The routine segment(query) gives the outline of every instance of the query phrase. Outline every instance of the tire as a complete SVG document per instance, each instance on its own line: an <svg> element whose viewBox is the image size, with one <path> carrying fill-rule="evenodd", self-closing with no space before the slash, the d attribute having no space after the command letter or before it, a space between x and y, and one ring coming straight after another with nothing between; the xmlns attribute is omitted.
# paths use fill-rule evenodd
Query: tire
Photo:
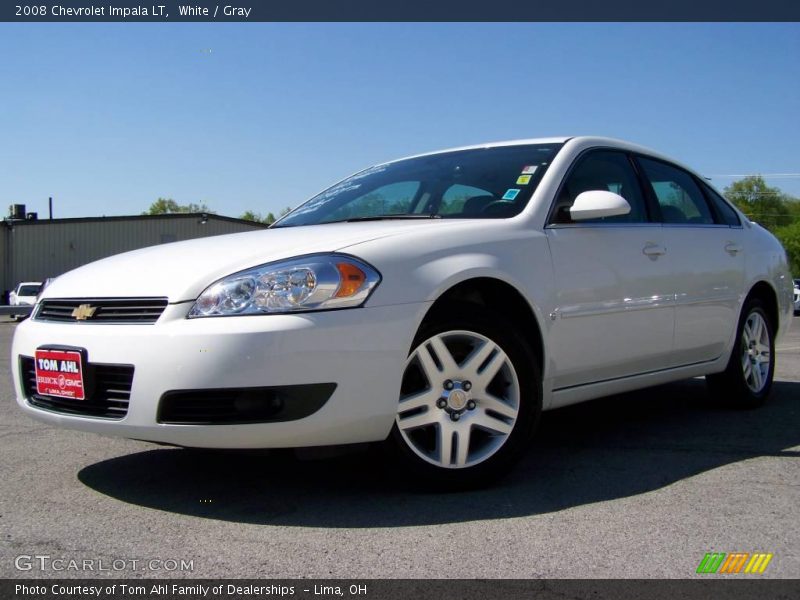
<svg viewBox="0 0 800 600"><path fill-rule="evenodd" d="M535 356L528 344L516 333L514 326L497 315L473 305L458 305L439 312L422 325L414 340L406 363L395 422L387 442L395 456L415 482L438 489L465 489L485 486L506 473L527 447L541 414L541 379Z"/></svg>
<svg viewBox="0 0 800 600"><path fill-rule="evenodd" d="M774 326L761 299L751 298L746 301L741 314L737 330L737 337L726 370L721 373L707 376L706 379L710 390L722 404L736 408L756 408L764 404L771 390L773 380L775 355L774 344Z"/></svg>

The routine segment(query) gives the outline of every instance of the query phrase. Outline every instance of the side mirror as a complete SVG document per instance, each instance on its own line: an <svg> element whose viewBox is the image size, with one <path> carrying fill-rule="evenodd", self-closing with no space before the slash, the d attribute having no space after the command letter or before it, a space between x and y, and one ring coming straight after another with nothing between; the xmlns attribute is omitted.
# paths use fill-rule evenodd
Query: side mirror
<svg viewBox="0 0 800 600"><path fill-rule="evenodd" d="M579 194L570 208L570 212L571 218L576 221L616 216L625 215L631 212L631 207L627 201L621 196L615 193L603 190L591 190Z"/></svg>

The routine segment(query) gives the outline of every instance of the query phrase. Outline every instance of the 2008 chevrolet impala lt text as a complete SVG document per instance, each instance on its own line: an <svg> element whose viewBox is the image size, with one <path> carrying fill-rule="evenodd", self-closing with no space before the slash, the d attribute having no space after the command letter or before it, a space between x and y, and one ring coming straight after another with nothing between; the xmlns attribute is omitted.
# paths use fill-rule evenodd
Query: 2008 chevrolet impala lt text
<svg viewBox="0 0 800 600"><path fill-rule="evenodd" d="M734 406L755 407L767 399L773 378L775 341L787 330L792 314L792 285L783 248L768 231L749 221L694 172L646 148L607 138L576 137L523 140L431 153L374 166L349 177L301 205L267 230L149 247L95 262L56 278L41 293L31 317L15 332L12 361L19 407L34 418L57 426L182 446L217 448L273 448L385 442L413 477L455 486L484 484L510 466L532 436L542 410L689 377L704 376L715 394Z"/></svg>

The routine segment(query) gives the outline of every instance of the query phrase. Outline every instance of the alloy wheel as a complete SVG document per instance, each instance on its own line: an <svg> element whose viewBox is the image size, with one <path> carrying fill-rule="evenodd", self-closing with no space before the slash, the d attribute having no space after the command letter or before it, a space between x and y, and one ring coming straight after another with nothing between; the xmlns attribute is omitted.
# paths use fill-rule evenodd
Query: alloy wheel
<svg viewBox="0 0 800 600"><path fill-rule="evenodd" d="M741 341L742 355L741 359L744 378L749 389L755 393L759 393L765 386L769 379L771 364L771 354L770 350L771 344L769 329L764 319L759 312L754 311L749 314L744 324Z"/></svg>
<svg viewBox="0 0 800 600"><path fill-rule="evenodd" d="M520 387L519 379L510 358L498 344L482 334L464 330L453 330L434 335L418 345L410 355L406 364L396 424L403 440L416 455L435 466L453 469L469 467L485 461L503 446L511 434L519 413Z"/></svg>

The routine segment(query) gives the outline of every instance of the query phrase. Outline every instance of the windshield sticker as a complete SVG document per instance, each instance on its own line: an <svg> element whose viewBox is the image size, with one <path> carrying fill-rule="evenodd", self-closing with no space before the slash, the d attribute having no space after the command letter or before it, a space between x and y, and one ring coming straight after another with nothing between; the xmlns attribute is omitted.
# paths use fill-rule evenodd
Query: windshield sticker
<svg viewBox="0 0 800 600"><path fill-rule="evenodd" d="M530 181L532 176L530 175L521 175L517 178L516 183L518 185L525 185L529 184Z"/></svg>
<svg viewBox="0 0 800 600"><path fill-rule="evenodd" d="M515 189L511 188L513 189L508 189L502 197L503 200L515 200L520 191L520 189Z"/></svg>
<svg viewBox="0 0 800 600"><path fill-rule="evenodd" d="M527 165L529 166L524 166L522 170L522 175L533 175L536 171L538 167L537 165Z"/></svg>

